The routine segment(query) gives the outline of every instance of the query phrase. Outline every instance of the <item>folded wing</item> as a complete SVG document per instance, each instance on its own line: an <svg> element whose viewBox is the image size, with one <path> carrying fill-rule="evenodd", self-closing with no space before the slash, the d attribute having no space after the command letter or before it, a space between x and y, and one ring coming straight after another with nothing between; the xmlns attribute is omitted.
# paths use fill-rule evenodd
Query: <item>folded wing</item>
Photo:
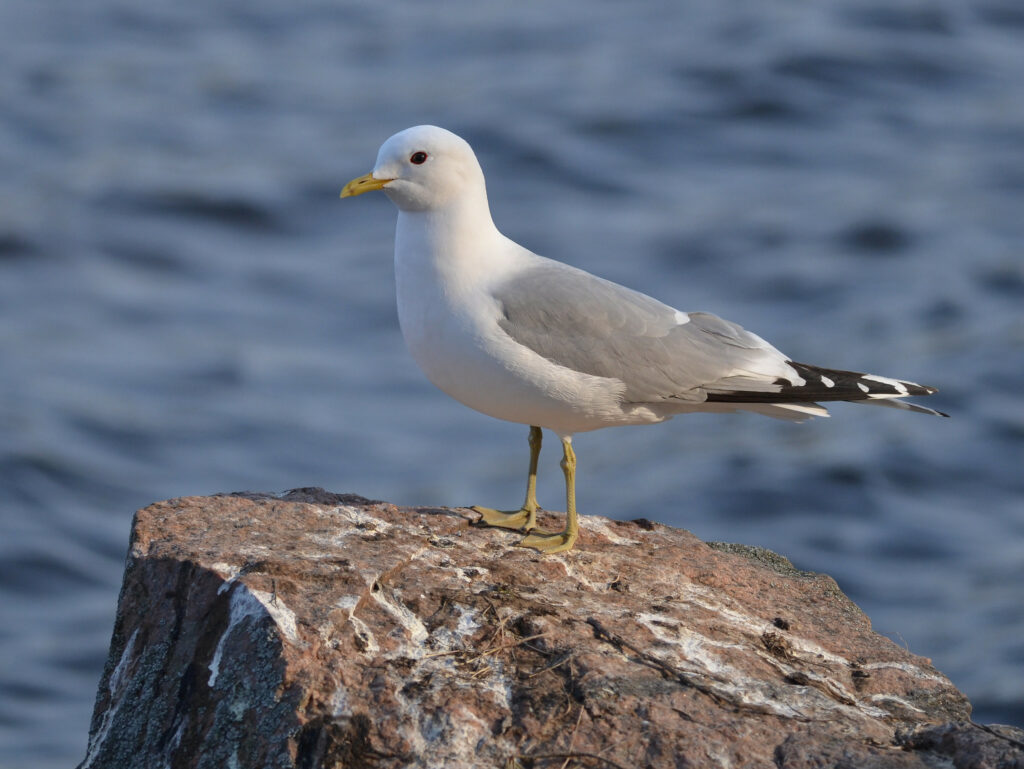
<svg viewBox="0 0 1024 769"><path fill-rule="evenodd" d="M560 263L544 260L496 287L493 293L502 311L498 323L511 338L554 363L582 373L615 379L624 384L623 403L650 404L665 410L695 411L706 403L709 410L747 409L785 418L803 418L810 414L828 414L816 401L848 401L891 406L933 414L941 413L899 400L908 396L932 394L936 389L884 377L818 367L794 362L760 337L727 320L702 312L684 313L643 294Z"/></svg>

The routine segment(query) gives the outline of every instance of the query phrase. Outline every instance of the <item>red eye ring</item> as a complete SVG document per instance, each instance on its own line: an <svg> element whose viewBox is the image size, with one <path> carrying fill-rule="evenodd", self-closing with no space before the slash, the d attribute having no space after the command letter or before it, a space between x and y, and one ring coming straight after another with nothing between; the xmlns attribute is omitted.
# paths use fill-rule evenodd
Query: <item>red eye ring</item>
<svg viewBox="0 0 1024 769"><path fill-rule="evenodd" d="M427 160L428 156L426 152L420 151L415 151L410 157L410 162L418 165L423 163Z"/></svg>

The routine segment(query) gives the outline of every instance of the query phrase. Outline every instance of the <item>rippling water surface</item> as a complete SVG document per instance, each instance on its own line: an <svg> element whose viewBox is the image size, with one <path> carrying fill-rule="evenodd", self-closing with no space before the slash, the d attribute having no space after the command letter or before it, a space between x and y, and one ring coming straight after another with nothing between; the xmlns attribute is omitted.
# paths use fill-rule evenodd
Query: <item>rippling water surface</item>
<svg viewBox="0 0 1024 769"><path fill-rule="evenodd" d="M580 509L621 518L644 516L691 529L701 537L762 545L787 555L800 567L830 572L886 635L933 659L974 701L977 720L1024 724L1024 257L1024 15L1017 0L688 3L446 4L261 0L155 3L8 0L0 5L0 646L0 766L66 767L79 760L110 633L132 510L168 496L316 485L411 504L517 504L522 491L527 431L471 412L432 389L404 351L395 319L391 257L394 211L383 195L339 202L340 185L370 169L382 139L408 125L432 121L463 134L479 151L499 227L533 249L637 288L685 309L705 309L742 323L799 360L909 378L942 388L930 401L954 419L837 405L833 418L796 426L752 416L679 418L668 425L591 433L578 438ZM541 503L561 505L561 476L551 441L542 459Z"/></svg>

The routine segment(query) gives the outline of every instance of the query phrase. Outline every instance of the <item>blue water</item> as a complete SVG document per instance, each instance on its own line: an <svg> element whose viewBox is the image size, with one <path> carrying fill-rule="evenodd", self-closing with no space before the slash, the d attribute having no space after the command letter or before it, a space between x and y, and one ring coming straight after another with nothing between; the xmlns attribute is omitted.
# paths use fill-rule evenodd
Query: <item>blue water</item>
<svg viewBox="0 0 1024 769"><path fill-rule="evenodd" d="M66 767L80 759L110 633L133 509L170 496L317 485L407 504L519 504L526 461L526 430L469 411L431 388L405 352L395 320L391 256L394 210L382 195L338 201L341 184L370 170L380 142L405 126L429 121L455 130L473 143L488 175L495 219L507 234L534 249L690 309L712 310L761 334L798 360L912 379L942 388L928 403L954 414L948 421L890 410L836 406L833 418L796 426L753 416L686 416L666 425L597 432L577 438L581 510L685 526L700 536L760 545L787 555L800 567L830 572L884 633L933 660L973 700L978 721L1024 724L1024 18L1019 0L877 0L717 2L415 3L244 0L166 3L6 0L0 6L0 469L0 766ZM541 504L562 507L558 454L550 440L542 459Z"/></svg>

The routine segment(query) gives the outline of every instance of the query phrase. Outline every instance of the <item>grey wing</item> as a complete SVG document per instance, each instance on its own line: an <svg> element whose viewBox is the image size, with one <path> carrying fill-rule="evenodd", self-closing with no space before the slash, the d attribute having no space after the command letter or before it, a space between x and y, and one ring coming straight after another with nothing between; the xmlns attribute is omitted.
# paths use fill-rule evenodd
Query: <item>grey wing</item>
<svg viewBox="0 0 1024 769"><path fill-rule="evenodd" d="M671 399L692 402L704 402L710 393L725 391L780 392L779 379L800 379L782 354L761 338L732 323L706 313L682 313L650 297L560 263L546 260L498 286L493 293L503 311L498 323L511 338L549 360L579 372L620 380L625 384L624 401L632 403L657 403Z"/></svg>

